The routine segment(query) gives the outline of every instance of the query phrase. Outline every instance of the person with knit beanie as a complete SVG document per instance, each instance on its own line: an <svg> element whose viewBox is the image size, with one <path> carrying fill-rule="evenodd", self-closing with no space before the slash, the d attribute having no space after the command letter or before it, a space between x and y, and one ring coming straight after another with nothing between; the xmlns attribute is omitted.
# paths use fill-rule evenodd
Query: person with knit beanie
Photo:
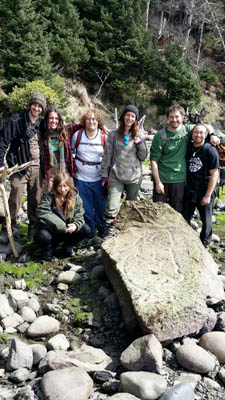
<svg viewBox="0 0 225 400"><path fill-rule="evenodd" d="M40 167L43 163L42 156L42 150L41 133L43 129L43 117L40 115L45 111L46 105L46 99L43 93L32 93L28 103L28 109L24 110L17 114L11 116L3 128L0 137L0 174L3 172L5 155L8 167L12 167L17 164L21 165L28 162L31 162L28 168L24 169L20 172L15 173L10 177L11 189L9 199L9 206L12 228L15 227L19 213L22 196L27 189L28 213L28 219L29 223L28 236L31 231L32 226L36 220L36 208L40 200ZM0 237L0 242L5 243L9 242L6 230L5 223L2 224L2 233Z"/></svg>
<svg viewBox="0 0 225 400"><path fill-rule="evenodd" d="M142 177L142 162L147 158L147 148L145 140L138 128L139 112L137 108L133 105L127 105L124 109L120 117L120 123L119 128L110 132L105 148L101 166L102 166L102 185L108 187L108 196L105 214L106 222L104 239L113 236L114 232L114 225L115 219L119 211L121 196L125 190L126 196L126 200L137 200L137 199Z"/></svg>

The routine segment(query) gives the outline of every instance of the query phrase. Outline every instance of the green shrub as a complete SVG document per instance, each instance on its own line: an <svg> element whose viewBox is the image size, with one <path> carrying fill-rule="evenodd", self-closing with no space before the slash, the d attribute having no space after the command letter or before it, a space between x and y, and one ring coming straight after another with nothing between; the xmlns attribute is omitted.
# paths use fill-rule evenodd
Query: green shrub
<svg viewBox="0 0 225 400"><path fill-rule="evenodd" d="M218 79L218 76L210 69L212 68L205 67L203 68L201 68L200 72L199 70L199 75L200 79L205 81L206 82L210 84L217 83Z"/></svg>
<svg viewBox="0 0 225 400"><path fill-rule="evenodd" d="M8 99L10 108L10 110L12 113L20 111L27 106L28 103L32 93L37 92L38 92L42 93L46 98L48 106L49 104L59 106L60 104L60 100L58 95L55 90L45 85L45 82L42 80L36 80L38 81L27 82L25 86L26 87L20 88L16 86L14 87L12 92L8 95Z"/></svg>

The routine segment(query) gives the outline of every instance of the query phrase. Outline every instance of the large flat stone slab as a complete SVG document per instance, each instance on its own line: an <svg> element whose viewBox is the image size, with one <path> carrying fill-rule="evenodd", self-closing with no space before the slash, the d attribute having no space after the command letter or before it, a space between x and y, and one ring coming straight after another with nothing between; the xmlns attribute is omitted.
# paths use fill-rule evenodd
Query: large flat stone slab
<svg viewBox="0 0 225 400"><path fill-rule="evenodd" d="M141 202L125 202L121 209L117 224L119 231L118 235L111 239L105 241L102 245L107 275L113 286L118 298L126 327L131 336L136 336L139 328L144 334L153 333L162 342L169 341L173 339L198 332L204 324L208 316L207 302L214 304L225 298L222 282L217 275L218 267L209 253L203 246L196 232L188 225L180 214L174 211L168 204L147 202Z"/></svg>

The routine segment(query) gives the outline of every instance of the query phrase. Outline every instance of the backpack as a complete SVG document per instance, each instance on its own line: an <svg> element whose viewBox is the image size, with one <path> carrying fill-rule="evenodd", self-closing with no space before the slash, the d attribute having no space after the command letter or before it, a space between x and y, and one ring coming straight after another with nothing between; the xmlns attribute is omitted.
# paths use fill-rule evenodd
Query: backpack
<svg viewBox="0 0 225 400"><path fill-rule="evenodd" d="M217 150L218 150L219 158L220 168L223 169L225 168L225 146L224 144L220 144L216 146Z"/></svg>
<svg viewBox="0 0 225 400"><path fill-rule="evenodd" d="M77 152L77 149L80 143L82 135L82 133L84 129L85 128L80 128L78 131L77 140L75 144L75 152ZM106 140L106 134L105 132L101 130L100 132L101 136L101 141L103 149L104 149Z"/></svg>
<svg viewBox="0 0 225 400"><path fill-rule="evenodd" d="M174 140L178 140L189 135L189 133L185 125L182 125L182 126L184 130L184 134L179 135L171 137L168 138L166 133L166 129L164 126L160 132L161 138L162 153L163 153L166 142L167 141Z"/></svg>
<svg viewBox="0 0 225 400"><path fill-rule="evenodd" d="M81 160L77 155L77 150L79 145L81 141L82 135L83 130L84 132L84 128L80 128L78 131L77 138L75 145L75 147L73 151L73 155L74 161L77 159L83 163L83 164L90 165L97 165L101 164L101 162L97 162L85 161ZM102 130L100 130L101 138L101 144L103 148L104 149L106 141L106 133ZM76 162L75 165L75 172L77 172Z"/></svg>

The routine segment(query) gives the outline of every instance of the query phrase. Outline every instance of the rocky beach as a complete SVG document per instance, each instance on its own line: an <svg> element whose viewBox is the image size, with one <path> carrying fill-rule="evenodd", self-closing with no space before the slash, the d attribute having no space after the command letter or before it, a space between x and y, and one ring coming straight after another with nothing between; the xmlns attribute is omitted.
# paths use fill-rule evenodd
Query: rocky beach
<svg viewBox="0 0 225 400"><path fill-rule="evenodd" d="M32 242L28 242L26 226L26 201L24 201L20 216L20 225L15 237L20 255L18 259L12 257L10 245L1 244L0 250L2 261L0 265L0 400L54 400L58 399L75 400L89 399L94 400L114 399L173 400L205 400L224 399L225 387L225 299L213 299L211 295L207 300L207 317L200 330L164 342L151 332L144 333L137 327L135 337L128 331L124 317L124 309L121 315L120 293L116 292L107 273L102 241L98 236L82 242L75 248L76 256L70 259L62 258L60 246L56 251L55 257L52 262L41 262L41 249L37 249ZM148 166L144 166L144 177L139 200L140 204L151 197L152 187L149 177ZM211 252L221 259L224 254L225 240L216 236ZM212 272L220 284L225 286L225 276L222 263ZM223 201L215 212L221 212L225 207ZM195 230L199 229L196 219L193 223ZM118 224L118 238L121 233L121 225ZM203 248L204 256L209 252Z"/></svg>

